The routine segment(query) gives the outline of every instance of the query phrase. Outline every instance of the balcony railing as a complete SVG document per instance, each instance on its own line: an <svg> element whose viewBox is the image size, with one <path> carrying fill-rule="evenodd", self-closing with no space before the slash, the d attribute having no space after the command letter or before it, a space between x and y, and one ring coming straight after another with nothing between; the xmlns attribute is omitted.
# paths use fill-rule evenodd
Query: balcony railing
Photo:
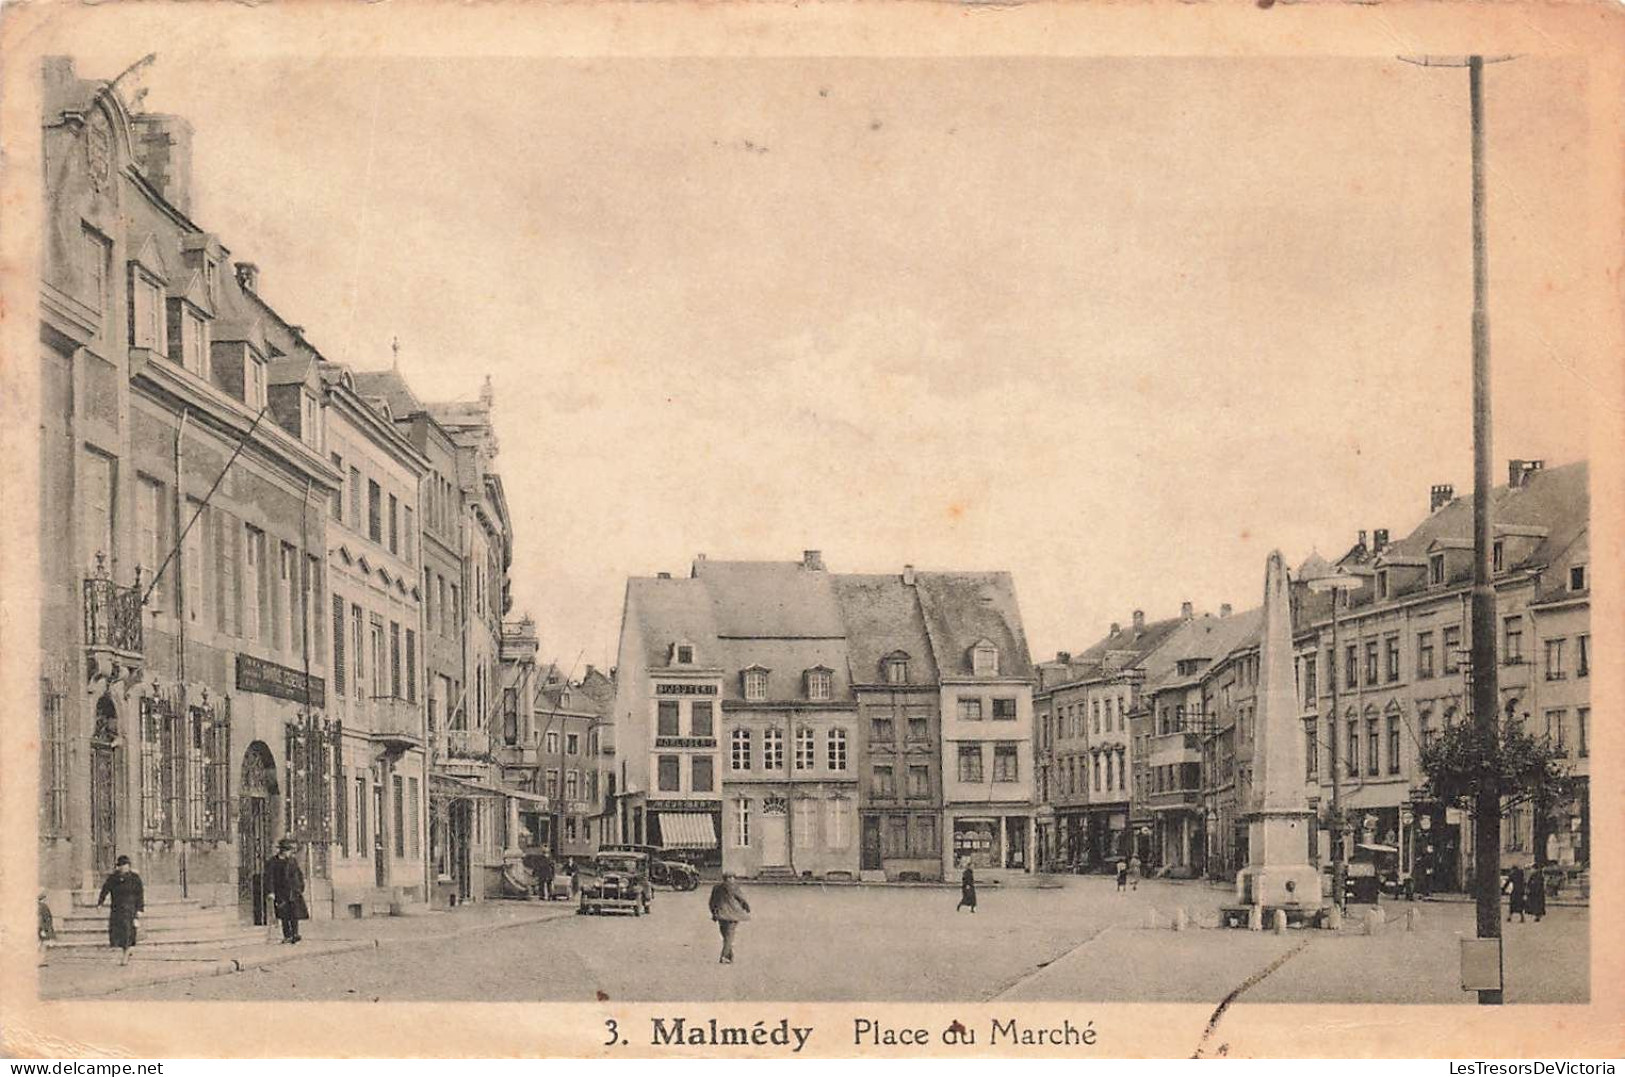
<svg viewBox="0 0 1625 1077"><path fill-rule="evenodd" d="M120 586L101 569L102 559L98 556L98 574L84 580L84 624L86 646L104 648L131 654L140 654L144 651L140 582L130 586Z"/></svg>
<svg viewBox="0 0 1625 1077"><path fill-rule="evenodd" d="M408 746L421 745L424 739L425 715L421 704L392 696L382 696L373 698L370 713L371 734L375 739Z"/></svg>
<svg viewBox="0 0 1625 1077"><path fill-rule="evenodd" d="M493 753L492 738L487 730L447 729L445 733L445 757L453 759L491 760Z"/></svg>

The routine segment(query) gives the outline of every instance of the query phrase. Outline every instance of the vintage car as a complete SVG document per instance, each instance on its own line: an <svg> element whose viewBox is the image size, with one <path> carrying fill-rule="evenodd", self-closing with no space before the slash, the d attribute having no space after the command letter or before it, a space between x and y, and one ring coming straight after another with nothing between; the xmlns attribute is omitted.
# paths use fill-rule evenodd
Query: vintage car
<svg viewBox="0 0 1625 1077"><path fill-rule="evenodd" d="M658 886L667 886L679 891L693 891L699 886L699 870L658 846L623 844L602 846L600 852L636 852L647 857L651 884Z"/></svg>
<svg viewBox="0 0 1625 1077"><path fill-rule="evenodd" d="M601 851L579 870L578 876L580 889L578 914L593 914L609 911L631 912L635 917L649 912L652 893L649 871L649 859L646 854L629 850Z"/></svg>

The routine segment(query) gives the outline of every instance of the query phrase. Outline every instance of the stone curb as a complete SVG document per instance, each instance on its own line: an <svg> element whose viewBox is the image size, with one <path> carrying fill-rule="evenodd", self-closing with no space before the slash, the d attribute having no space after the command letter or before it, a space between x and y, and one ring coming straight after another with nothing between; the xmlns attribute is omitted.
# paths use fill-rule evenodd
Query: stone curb
<svg viewBox="0 0 1625 1077"><path fill-rule="evenodd" d="M39 997L41 1001L56 1001L89 997L109 997L130 989L187 980L226 975L279 965L303 959L377 949L402 942L431 942L546 923L565 918L569 913L561 909L552 915L531 917L492 924L471 925L456 930L429 935L405 935L393 938L378 938L319 942L312 948L291 947L286 951L249 959L223 958L201 967L152 970L109 989L99 986L85 986Z"/></svg>

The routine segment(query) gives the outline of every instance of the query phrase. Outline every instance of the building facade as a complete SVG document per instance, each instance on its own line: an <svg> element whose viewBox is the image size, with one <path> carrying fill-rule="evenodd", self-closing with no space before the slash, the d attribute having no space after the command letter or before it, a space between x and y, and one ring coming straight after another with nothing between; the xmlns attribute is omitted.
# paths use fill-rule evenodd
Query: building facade
<svg viewBox="0 0 1625 1077"><path fill-rule="evenodd" d="M182 896L262 923L266 914L262 870L275 838L298 840L317 916L331 912L336 733L328 715L325 632L325 506L339 479L326 461L313 348L246 292L254 267L233 272L225 246L189 219L191 128L179 117L132 113L113 86L79 78L69 60L50 60L44 71L45 230L41 271L41 696L40 883L54 901L94 887L118 855L130 855L147 883L149 900Z"/></svg>

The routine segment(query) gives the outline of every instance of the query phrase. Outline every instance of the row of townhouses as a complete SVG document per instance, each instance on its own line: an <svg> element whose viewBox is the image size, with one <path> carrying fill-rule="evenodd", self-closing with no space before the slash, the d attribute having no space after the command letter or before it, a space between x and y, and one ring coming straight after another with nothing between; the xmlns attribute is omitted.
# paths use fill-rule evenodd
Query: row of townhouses
<svg viewBox="0 0 1625 1077"><path fill-rule="evenodd" d="M602 734L612 690L597 672L577 683L581 706L572 706L557 671L538 667L535 624L508 621L512 530L499 473L489 380L475 401L420 402L397 371L359 371L331 358L263 297L260 273L190 218L192 130L183 118L132 111L113 85L78 77L70 61L50 61L44 73L45 244L41 274L41 663L40 882L58 901L95 886L120 854L134 859L152 897L184 898L259 922L265 914L262 867L278 839L293 838L305 863L315 915L361 915L433 899L476 901L499 891L524 851L558 852L600 818Z"/></svg>
<svg viewBox="0 0 1625 1077"><path fill-rule="evenodd" d="M1085 651L1037 663L1035 693L1038 862L1059 869L1105 867L1124 856L1175 875L1231 877L1247 862L1245 813L1251 804L1261 609L1197 616L1188 602L1178 618L1148 623L1140 613ZM1401 540L1375 529L1333 562L1313 554L1293 574L1292 595L1305 757L1304 792L1323 819L1313 856L1330 856L1331 737L1339 738L1343 798L1355 842L1397 850L1405 872L1427 873L1435 888L1459 889L1472 872L1471 819L1426 797L1420 749L1444 729L1468 719L1473 502L1438 484L1430 489L1427 518ZM1588 468L1584 462L1546 469L1540 461L1512 460L1506 484L1493 490L1493 570L1498 610L1498 681L1504 714L1560 747L1581 789L1572 801L1537 819L1527 804L1514 810L1502 828L1506 861L1541 861L1581 872L1590 864L1591 666ZM1343 587L1315 589L1330 576L1344 580Z"/></svg>
<svg viewBox="0 0 1625 1077"><path fill-rule="evenodd" d="M964 863L993 872L1032 870L1034 850L1033 672L1011 578L1005 573L917 572L909 566L894 575L832 574L816 550L796 562L723 562L697 556L687 577L632 578L627 585L613 706L618 742L618 790L608 832L613 838L682 850L702 864L751 876L797 875L833 878L936 879Z"/></svg>

